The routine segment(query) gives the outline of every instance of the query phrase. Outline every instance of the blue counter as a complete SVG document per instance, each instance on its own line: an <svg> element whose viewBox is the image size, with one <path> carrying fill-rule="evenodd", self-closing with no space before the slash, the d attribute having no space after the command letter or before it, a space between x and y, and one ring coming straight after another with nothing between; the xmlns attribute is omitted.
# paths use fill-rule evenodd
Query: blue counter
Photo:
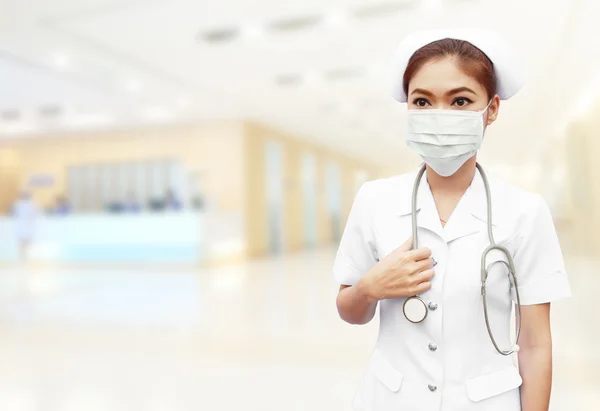
<svg viewBox="0 0 600 411"><path fill-rule="evenodd" d="M200 262L206 257L207 247L206 235L203 225L207 217L199 212L179 212L175 213L144 213L132 215L93 214L58 216L39 216L35 224L35 236L30 252L30 260L60 262L103 262L107 261L124 262L184 262L189 263ZM15 234L15 221L9 217L0 218L0 261L15 261L19 252Z"/></svg>

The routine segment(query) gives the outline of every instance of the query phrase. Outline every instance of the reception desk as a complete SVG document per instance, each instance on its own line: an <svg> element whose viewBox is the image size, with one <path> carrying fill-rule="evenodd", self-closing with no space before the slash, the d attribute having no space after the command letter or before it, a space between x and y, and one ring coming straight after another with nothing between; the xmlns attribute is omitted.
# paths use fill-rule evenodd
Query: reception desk
<svg viewBox="0 0 600 411"><path fill-rule="evenodd" d="M236 256L244 253L243 231L241 217L235 214L186 211L184 212L124 214L88 214L60 216L39 216L35 223L35 236L28 257L33 261L68 262L168 262L197 263ZM0 261L12 261L18 258L18 245L15 234L16 224L12 217L1 217L0 222Z"/></svg>

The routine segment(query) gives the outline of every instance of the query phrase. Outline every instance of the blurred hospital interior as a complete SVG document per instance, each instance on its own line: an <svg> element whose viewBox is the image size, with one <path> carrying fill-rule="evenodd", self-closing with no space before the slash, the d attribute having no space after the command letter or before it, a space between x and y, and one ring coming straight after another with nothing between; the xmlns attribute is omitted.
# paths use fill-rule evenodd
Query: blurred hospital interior
<svg viewBox="0 0 600 411"><path fill-rule="evenodd" d="M600 409L600 339L597 265L600 260L600 7L598 0L328 0L220 0L0 0L0 411L29 411L337 410L350 410L352 397L375 340L378 323L352 327L339 319L334 301L338 288L330 269L356 192L364 182L412 171L421 163L404 142L405 107L390 98L390 60L400 40L415 29L474 27L495 30L516 48L528 68L528 85L514 98L501 104L499 120L488 130L478 159L491 174L543 196L551 210L566 260L573 297L553 304L554 382L551 411Z"/></svg>

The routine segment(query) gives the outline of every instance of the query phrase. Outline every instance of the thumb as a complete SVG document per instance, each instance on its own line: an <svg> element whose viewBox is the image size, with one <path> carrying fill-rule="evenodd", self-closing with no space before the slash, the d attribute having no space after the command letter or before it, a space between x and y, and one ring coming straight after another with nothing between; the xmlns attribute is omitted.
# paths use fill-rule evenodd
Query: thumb
<svg viewBox="0 0 600 411"><path fill-rule="evenodd" d="M399 248L399 250L404 251L408 251L412 250L413 242L413 238L411 235Z"/></svg>

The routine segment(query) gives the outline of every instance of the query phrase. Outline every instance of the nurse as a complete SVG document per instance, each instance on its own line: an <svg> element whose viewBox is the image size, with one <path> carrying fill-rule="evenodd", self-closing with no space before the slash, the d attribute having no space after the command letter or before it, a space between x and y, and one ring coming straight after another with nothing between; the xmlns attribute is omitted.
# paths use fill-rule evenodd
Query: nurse
<svg viewBox="0 0 600 411"><path fill-rule="evenodd" d="M19 262L25 262L28 256L29 250L34 237L35 229L35 222L37 214L37 209L29 191L22 190L18 198L13 207L13 214L15 225L15 232L16 238L19 248Z"/></svg>
<svg viewBox="0 0 600 411"><path fill-rule="evenodd" d="M419 185L416 202L418 249L412 247L412 192L418 170L407 174L365 183L356 195L340 244L333 271L340 288L337 298L337 307L341 318L350 324L365 324L371 321L379 304L380 328L378 339L354 398L354 409L374 411L548 411L552 370L552 346L549 320L550 302L570 296L570 289L557 236L547 204L541 196L489 177L493 215L491 225L495 242L507 249L514 263L517 287L512 286L504 263L490 266L486 293L489 321L496 341L503 349L511 346L511 312L518 296L521 304L521 328L518 355L501 355L491 341L484 316L481 281L481 255L489 245L486 189L476 159L486 128L498 118L501 100L507 100L520 90L522 71L511 50L491 33L471 30L419 32L409 36L401 45L397 54L393 98L408 105L406 143L420 155L426 168ZM404 301L417 294L425 304L426 317L420 322L409 321L404 312ZM507 261L507 256L495 250L488 255L486 264Z"/></svg>

